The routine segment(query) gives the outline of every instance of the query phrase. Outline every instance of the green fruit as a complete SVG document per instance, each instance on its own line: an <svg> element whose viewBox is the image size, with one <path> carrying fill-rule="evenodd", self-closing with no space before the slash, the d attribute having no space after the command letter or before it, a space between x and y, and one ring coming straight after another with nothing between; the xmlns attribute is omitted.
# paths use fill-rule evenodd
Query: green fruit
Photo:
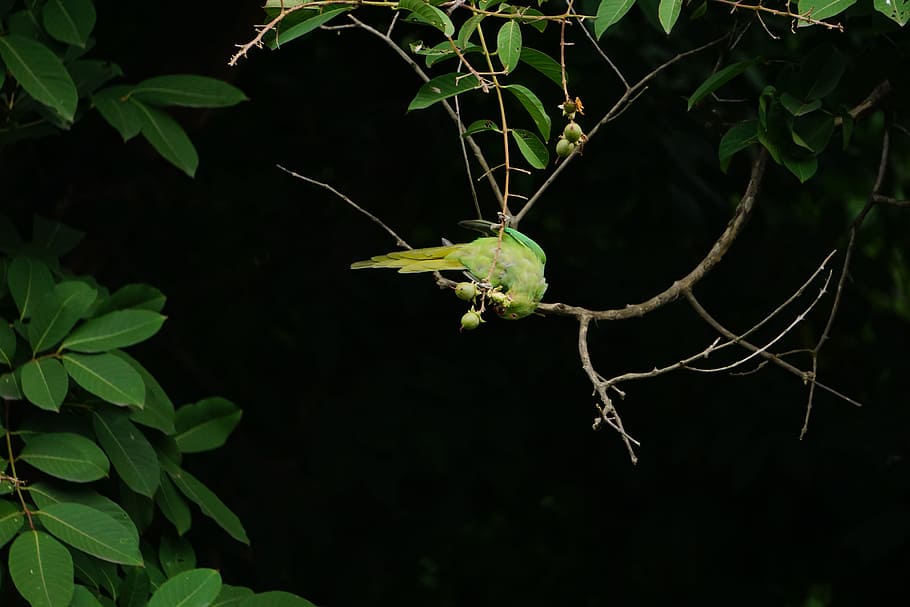
<svg viewBox="0 0 910 607"><path fill-rule="evenodd" d="M572 142L565 138L562 138L557 141L556 148L556 152L557 156L561 158L565 158L569 156L574 150L577 144Z"/></svg>
<svg viewBox="0 0 910 607"><path fill-rule="evenodd" d="M458 298L467 301L473 300L477 293L477 289L475 284L471 282L460 282L455 287L455 293Z"/></svg>
<svg viewBox="0 0 910 607"><path fill-rule="evenodd" d="M462 330L472 330L477 328L482 321L480 314L476 311L472 309L464 314L461 319L461 326Z"/></svg>
<svg viewBox="0 0 910 607"><path fill-rule="evenodd" d="M584 134L580 126L573 121L567 124L563 132L565 139L572 143L576 143Z"/></svg>

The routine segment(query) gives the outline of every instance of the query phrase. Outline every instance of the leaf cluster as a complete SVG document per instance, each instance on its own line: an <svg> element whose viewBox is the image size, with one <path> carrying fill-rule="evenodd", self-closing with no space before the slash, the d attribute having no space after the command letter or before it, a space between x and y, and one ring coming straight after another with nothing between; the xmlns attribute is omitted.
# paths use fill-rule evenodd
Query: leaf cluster
<svg viewBox="0 0 910 607"><path fill-rule="evenodd" d="M5 439L0 468L0 546L8 545L7 566L14 590L33 606L238 605L249 607L268 605L306 606L309 602L285 593L254 594L250 589L225 585L216 570L197 567L194 549L186 537L198 512L211 519L236 541L250 543L241 521L215 493L183 467L184 455L222 447L243 414L235 404L219 396L176 407L149 370L123 350L155 336L164 323L165 296L151 285L131 284L111 292L91 277L68 274L58 259L78 244L83 234L63 225L36 217L31 240L23 240L9 222L0 217L0 396L4 410L2 430Z"/></svg>
<svg viewBox="0 0 910 607"><path fill-rule="evenodd" d="M94 108L127 141L138 135L147 140L162 157L188 175L193 176L198 165L198 155L186 132L165 109L169 107L227 107L245 100L245 95L233 86L216 79L193 75L171 75L154 77L132 85L112 83L124 73L113 61L90 58L96 40L91 36L97 19L93 0L19 0L0 3L0 146L24 139L41 137L67 130Z"/></svg>

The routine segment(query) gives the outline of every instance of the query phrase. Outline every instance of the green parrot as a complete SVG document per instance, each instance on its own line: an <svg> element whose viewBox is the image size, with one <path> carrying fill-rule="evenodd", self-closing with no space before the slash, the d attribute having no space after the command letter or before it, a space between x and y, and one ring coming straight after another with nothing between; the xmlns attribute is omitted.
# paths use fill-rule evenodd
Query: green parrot
<svg viewBox="0 0 910 607"><path fill-rule="evenodd" d="M505 297L503 301L493 306L496 314L505 319L518 319L533 313L541 300L547 287L544 275L546 255L539 245L527 236L512 228L505 227L500 247L499 224L481 220L459 221L460 226L495 235L477 238L472 242L392 252L352 264L351 269L374 268L396 268L401 273L411 273L452 270L467 270L477 282L488 281L493 288L500 287ZM495 263L492 274L489 270L495 259Z"/></svg>

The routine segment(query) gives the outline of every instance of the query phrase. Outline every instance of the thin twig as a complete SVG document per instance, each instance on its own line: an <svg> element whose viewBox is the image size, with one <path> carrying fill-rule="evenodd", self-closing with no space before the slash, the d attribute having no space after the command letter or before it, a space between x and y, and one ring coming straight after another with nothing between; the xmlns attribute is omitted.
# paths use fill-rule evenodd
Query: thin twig
<svg viewBox="0 0 910 607"><path fill-rule="evenodd" d="M729 37L729 33L724 35L708 43L691 50L678 54L651 71L626 90L614 104L598 122L586 135L588 142L592 139L600 128L617 117L625 107L637 98L640 90L665 69L686 58L718 44ZM512 225L516 227L566 167L579 154L572 154L557 165L555 169L521 209L513 218Z"/></svg>
<svg viewBox="0 0 910 607"><path fill-rule="evenodd" d="M286 168L280 165L275 165L281 170L296 178L317 186L322 187L341 199L356 210L367 217L391 235L395 239L396 245L404 248L411 249L411 246L391 228L380 219L360 206L347 196L328 184L297 173Z"/></svg>

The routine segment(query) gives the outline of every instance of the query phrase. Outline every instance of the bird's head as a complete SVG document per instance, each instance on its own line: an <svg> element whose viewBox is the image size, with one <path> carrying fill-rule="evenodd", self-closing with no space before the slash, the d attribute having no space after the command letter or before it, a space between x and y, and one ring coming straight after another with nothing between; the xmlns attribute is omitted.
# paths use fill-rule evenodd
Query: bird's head
<svg viewBox="0 0 910 607"><path fill-rule="evenodd" d="M539 302L528 296L508 293L501 301L494 302L492 307L497 315L503 319L512 320L523 318L533 313L536 309Z"/></svg>

